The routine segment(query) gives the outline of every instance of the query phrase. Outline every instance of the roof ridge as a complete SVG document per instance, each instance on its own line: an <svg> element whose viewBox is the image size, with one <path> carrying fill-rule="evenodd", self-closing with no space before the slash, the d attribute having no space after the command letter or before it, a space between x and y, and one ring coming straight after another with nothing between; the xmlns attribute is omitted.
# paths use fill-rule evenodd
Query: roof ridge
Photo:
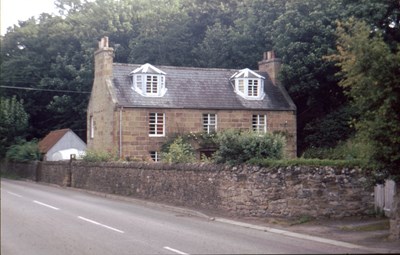
<svg viewBox="0 0 400 255"><path fill-rule="evenodd" d="M238 69L230 68L223 68L203 67L199 67L181 66L161 65L157 65L151 64L151 65L160 69L165 68L173 69L177 69L184 70L184 69L191 70L201 70L208 71L206 70L221 71L230 71L234 72L242 69L236 68ZM127 63L113 63L113 65L121 66L125 66L127 67L131 66L134 68L136 68L144 65L146 64ZM254 71L258 71L256 70L254 70L250 69L250 70Z"/></svg>
<svg viewBox="0 0 400 255"><path fill-rule="evenodd" d="M46 153L63 137L67 132L72 131L70 128L63 128L65 129L60 129L51 131L40 141L38 145L40 150L42 153Z"/></svg>

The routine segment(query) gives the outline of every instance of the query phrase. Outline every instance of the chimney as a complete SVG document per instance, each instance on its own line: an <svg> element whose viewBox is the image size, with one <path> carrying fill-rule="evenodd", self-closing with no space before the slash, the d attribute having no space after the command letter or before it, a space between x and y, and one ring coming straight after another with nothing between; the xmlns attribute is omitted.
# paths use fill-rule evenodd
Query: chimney
<svg viewBox="0 0 400 255"><path fill-rule="evenodd" d="M109 41L107 36L105 36L99 41L98 45L99 47L98 49L95 53L95 79L100 78L107 78L112 76L113 66L112 68L113 62L113 56L114 52L113 48L109 48Z"/></svg>
<svg viewBox="0 0 400 255"><path fill-rule="evenodd" d="M264 52L263 57L263 59L259 62L258 63L260 72L264 72L268 73L269 76L274 85L278 85L278 76L281 66L281 59L275 57L275 55L274 51L267 51L269 52Z"/></svg>

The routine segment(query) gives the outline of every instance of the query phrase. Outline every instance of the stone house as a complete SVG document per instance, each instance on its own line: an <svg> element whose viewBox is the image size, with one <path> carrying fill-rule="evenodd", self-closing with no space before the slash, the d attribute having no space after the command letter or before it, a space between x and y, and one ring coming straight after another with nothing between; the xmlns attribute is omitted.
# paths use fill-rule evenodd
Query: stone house
<svg viewBox="0 0 400 255"><path fill-rule="evenodd" d="M133 158L158 161L160 148L167 138L178 133L184 133L213 132L228 129L237 129L252 130L263 133L268 132L283 132L287 139L286 152L289 157L294 157L296 153L296 107L284 88L277 82L277 77L281 64L280 59L276 58L273 52L264 53L264 57L258 64L259 70L241 69L229 69L159 66L154 66L150 64L129 64L113 63L113 48L109 47L108 38L104 36L99 43L99 48L95 53L95 70L93 86L87 112L87 137L88 149L106 151L115 153L121 158Z"/></svg>

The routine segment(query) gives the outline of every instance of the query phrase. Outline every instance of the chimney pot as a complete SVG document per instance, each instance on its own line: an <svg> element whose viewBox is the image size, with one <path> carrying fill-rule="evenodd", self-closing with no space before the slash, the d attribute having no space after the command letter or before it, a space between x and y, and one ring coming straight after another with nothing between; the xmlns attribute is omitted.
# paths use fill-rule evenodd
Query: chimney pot
<svg viewBox="0 0 400 255"><path fill-rule="evenodd" d="M105 36L103 37L102 37L99 43L99 49L107 48L109 47L109 43L108 38L109 37Z"/></svg>
<svg viewBox="0 0 400 255"><path fill-rule="evenodd" d="M258 66L259 66L258 70L261 72L266 72L275 86L276 84L277 86L278 82L277 78L280 70L281 64L281 60L278 58L276 58L274 51L268 51L263 53L263 57L262 61L258 62Z"/></svg>
<svg viewBox="0 0 400 255"><path fill-rule="evenodd" d="M275 58L275 54L274 51L268 51L267 54L267 60L270 60Z"/></svg>

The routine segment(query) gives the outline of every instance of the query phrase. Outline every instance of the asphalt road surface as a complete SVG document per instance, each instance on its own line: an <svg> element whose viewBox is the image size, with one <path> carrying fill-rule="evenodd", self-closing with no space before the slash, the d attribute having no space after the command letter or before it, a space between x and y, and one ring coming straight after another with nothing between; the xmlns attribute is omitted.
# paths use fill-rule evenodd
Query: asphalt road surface
<svg viewBox="0 0 400 255"><path fill-rule="evenodd" d="M237 254L300 253L304 254L317 253L365 253L370 251L360 248L350 248L268 232L237 226L227 223L208 220L204 218L185 215L176 212L162 206L147 206L143 203L129 202L106 198L89 194L84 192L29 182L1 179L1 254L5 255L32 254L50 255L59 254L164 254Z"/></svg>

